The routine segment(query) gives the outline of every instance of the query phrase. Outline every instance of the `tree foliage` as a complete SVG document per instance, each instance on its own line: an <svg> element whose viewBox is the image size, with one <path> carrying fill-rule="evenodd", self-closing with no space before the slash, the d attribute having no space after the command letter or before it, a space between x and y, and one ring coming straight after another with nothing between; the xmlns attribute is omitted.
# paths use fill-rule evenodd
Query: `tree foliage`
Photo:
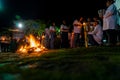
<svg viewBox="0 0 120 80"><path fill-rule="evenodd" d="M44 32L45 28L46 25L44 21L38 20L26 20L24 21L25 25L25 28L24 29L25 35L34 34L39 35L43 34L41 33Z"/></svg>

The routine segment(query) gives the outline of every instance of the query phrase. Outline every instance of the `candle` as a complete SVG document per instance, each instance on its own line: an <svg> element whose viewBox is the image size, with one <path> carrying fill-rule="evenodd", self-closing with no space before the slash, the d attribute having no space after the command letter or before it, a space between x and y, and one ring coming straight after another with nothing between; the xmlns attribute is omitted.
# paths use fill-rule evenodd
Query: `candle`
<svg viewBox="0 0 120 80"><path fill-rule="evenodd" d="M83 23L84 29L84 33L85 41L85 45L86 49L88 46L88 42L87 33L87 29L86 31L87 27L87 26L85 22Z"/></svg>

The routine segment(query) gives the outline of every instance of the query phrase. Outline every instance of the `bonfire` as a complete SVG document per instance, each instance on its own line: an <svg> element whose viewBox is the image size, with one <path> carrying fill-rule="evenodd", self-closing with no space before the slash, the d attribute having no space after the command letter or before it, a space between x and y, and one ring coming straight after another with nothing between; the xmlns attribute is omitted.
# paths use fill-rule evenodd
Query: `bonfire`
<svg viewBox="0 0 120 80"><path fill-rule="evenodd" d="M45 50L46 48L42 45L40 44L40 40L39 40L36 38L31 34L30 35L25 37L25 41L24 42L26 43L22 44L21 45L18 49L17 52L22 53L27 53L40 52Z"/></svg>

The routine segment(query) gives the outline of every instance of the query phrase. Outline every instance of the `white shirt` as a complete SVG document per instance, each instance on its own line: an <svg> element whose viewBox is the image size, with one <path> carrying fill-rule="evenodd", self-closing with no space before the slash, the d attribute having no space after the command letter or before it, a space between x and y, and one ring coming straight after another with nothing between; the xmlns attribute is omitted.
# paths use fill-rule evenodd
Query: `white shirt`
<svg viewBox="0 0 120 80"><path fill-rule="evenodd" d="M81 33L81 23L77 20L76 19L73 23L73 28L74 26L73 31L75 33Z"/></svg>
<svg viewBox="0 0 120 80"><path fill-rule="evenodd" d="M92 34L93 36L93 37L98 44L101 44L101 41L103 37L103 33L102 26L98 25L97 24L92 32L88 32L88 34Z"/></svg>
<svg viewBox="0 0 120 80"><path fill-rule="evenodd" d="M60 27L60 31L63 32L68 32L63 30L68 30L68 26L62 24Z"/></svg>
<svg viewBox="0 0 120 80"><path fill-rule="evenodd" d="M45 28L45 34L49 35L50 33L49 32L49 28Z"/></svg>
<svg viewBox="0 0 120 80"><path fill-rule="evenodd" d="M103 30L114 29L116 29L116 23L117 23L116 19L116 15L114 13L116 6L112 4L107 8L107 9L103 17ZM110 16L110 14L111 14L111 15Z"/></svg>
<svg viewBox="0 0 120 80"><path fill-rule="evenodd" d="M54 26L50 26L49 30L55 32L56 31Z"/></svg>

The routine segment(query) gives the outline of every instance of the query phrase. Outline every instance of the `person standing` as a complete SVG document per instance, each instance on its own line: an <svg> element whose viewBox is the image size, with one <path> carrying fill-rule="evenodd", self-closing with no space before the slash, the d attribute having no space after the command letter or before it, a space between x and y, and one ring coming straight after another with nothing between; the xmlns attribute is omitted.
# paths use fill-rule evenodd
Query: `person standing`
<svg viewBox="0 0 120 80"><path fill-rule="evenodd" d="M74 38L74 43L73 47L76 48L74 47L79 47L80 45L81 34L82 28L82 24L80 22L80 18L79 18L75 20L74 20L73 24L73 28Z"/></svg>
<svg viewBox="0 0 120 80"><path fill-rule="evenodd" d="M61 25L60 26L61 39L61 48L68 48L69 46L69 42L68 37L69 27L67 25L65 20L63 20Z"/></svg>
<svg viewBox="0 0 120 80"><path fill-rule="evenodd" d="M107 0L106 4L107 8L104 15L103 16L103 30L107 35L107 40L108 38L107 43L108 41L107 45L109 46L110 45L115 45L117 40L116 34L117 20L117 16L116 18L117 14L116 7L114 4L114 0Z"/></svg>
<svg viewBox="0 0 120 80"><path fill-rule="evenodd" d="M56 32L56 26L55 22L52 22L52 24L49 28L50 34L50 49L54 49L55 48L55 44Z"/></svg>

